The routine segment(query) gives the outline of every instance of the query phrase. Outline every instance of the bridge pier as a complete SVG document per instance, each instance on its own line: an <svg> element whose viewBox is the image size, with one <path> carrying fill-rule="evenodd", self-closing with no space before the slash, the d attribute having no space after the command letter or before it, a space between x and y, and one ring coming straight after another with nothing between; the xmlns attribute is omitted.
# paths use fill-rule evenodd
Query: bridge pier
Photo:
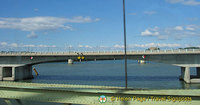
<svg viewBox="0 0 200 105"><path fill-rule="evenodd" d="M68 59L68 64L73 64L73 59Z"/></svg>
<svg viewBox="0 0 200 105"><path fill-rule="evenodd" d="M138 63L141 64L145 64L147 62L144 60L138 60Z"/></svg>
<svg viewBox="0 0 200 105"><path fill-rule="evenodd" d="M196 75L195 76L191 76L190 73L190 67L181 67L181 73L180 80L183 80L187 83L200 83L200 67L196 67Z"/></svg>
<svg viewBox="0 0 200 105"><path fill-rule="evenodd" d="M180 80L184 80L186 83L190 83L191 82L190 79L190 67L181 67L181 73Z"/></svg>
<svg viewBox="0 0 200 105"><path fill-rule="evenodd" d="M28 79L33 77L32 74L32 66L28 65L4 65L2 66L1 64L0 69L0 80L5 81L3 80L7 81L6 80L10 81L21 80Z"/></svg>
<svg viewBox="0 0 200 105"><path fill-rule="evenodd" d="M197 78L198 76L200 79L200 67L196 67Z"/></svg>

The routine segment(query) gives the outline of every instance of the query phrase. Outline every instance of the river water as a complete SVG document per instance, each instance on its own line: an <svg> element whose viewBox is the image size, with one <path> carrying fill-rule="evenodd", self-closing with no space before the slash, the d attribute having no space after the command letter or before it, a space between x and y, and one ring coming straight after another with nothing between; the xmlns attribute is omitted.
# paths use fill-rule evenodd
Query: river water
<svg viewBox="0 0 200 105"><path fill-rule="evenodd" d="M54 83L63 84L71 84L88 85L119 86L125 87L124 60L106 60L104 61L92 61L74 62L74 64L67 64L67 62L52 63L48 63L35 65L34 66L39 73L39 76L35 76L35 74L33 71L34 77L34 79L21 81L20 82L44 83L51 83L56 84ZM175 66L167 64L156 63L152 62L148 62L145 64L138 64L137 61L132 60L128 60L128 87L139 89L171 89L200 88L200 84L186 84L182 81L179 81L179 77L181 72L180 67ZM196 71L196 68L191 68L191 75L195 75Z"/></svg>
<svg viewBox="0 0 200 105"><path fill-rule="evenodd" d="M33 71L34 79L30 80L26 80L20 81L19 82L45 83L62 84L88 85L119 86L125 86L124 60L108 60L106 61L90 61L78 62L74 62L74 64L67 64L67 62L51 63L47 63L35 65L32 67L35 67L39 73L39 77L38 75L37 77ZM193 89L200 88L200 84L186 84L182 81L179 81L179 77L181 72L180 67L175 66L167 64L156 63L152 62L148 62L145 64L138 64L137 61L132 60L128 60L128 87L138 89L189 89L187 88ZM23 100L22 103L25 105L61 105L63 104L53 103L48 103L31 101L27 101ZM191 68L191 75L195 75L196 71L196 68ZM4 99L0 99L0 105L6 105L5 101L2 100ZM12 104L17 104L15 100L11 100Z"/></svg>

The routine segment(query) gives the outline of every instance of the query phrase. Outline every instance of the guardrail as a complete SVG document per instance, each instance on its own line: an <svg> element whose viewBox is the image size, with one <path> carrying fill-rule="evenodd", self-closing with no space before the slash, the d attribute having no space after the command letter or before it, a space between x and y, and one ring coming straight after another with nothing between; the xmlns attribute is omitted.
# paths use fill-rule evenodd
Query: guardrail
<svg viewBox="0 0 200 105"><path fill-rule="evenodd" d="M0 55L78 55L82 53L83 55L96 54L124 54L124 51L86 51L88 52L84 51L75 51L77 52L73 51L75 52L0 52ZM200 53L200 49L180 49L176 50L178 49L174 50L173 49L171 50L139 50L127 51L127 54L160 54L158 53L162 54L169 53L169 54L178 53Z"/></svg>
<svg viewBox="0 0 200 105"><path fill-rule="evenodd" d="M76 85L58 84L50 84L32 83L28 83L8 82L1 82L0 87L0 98L6 99L6 100L10 99L21 100L34 101L45 102L66 103L71 104L79 104L102 105L129 105L133 104L140 105L178 105L176 104L183 105L199 105L200 103L200 89L176 89L154 90L131 89L133 88L124 89L123 87L115 87L93 86ZM19 103L23 103L23 101L22 102Z"/></svg>

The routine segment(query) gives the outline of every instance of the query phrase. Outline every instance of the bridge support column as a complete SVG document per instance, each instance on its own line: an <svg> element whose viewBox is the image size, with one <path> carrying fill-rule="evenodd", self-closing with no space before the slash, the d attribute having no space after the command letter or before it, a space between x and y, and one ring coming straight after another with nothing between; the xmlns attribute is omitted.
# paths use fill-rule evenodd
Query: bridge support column
<svg viewBox="0 0 200 105"><path fill-rule="evenodd" d="M11 81L20 80L29 79L33 77L32 74L32 66L26 65L17 66L15 65L4 65L6 66L1 66L0 69L0 80L6 80Z"/></svg>
<svg viewBox="0 0 200 105"><path fill-rule="evenodd" d="M181 73L180 80L184 80L186 83L190 83L191 82L190 77L190 67L181 67Z"/></svg>
<svg viewBox="0 0 200 105"><path fill-rule="evenodd" d="M198 76L200 79L200 67L196 67L197 78Z"/></svg>
<svg viewBox="0 0 200 105"><path fill-rule="evenodd" d="M33 77L32 74L32 66L27 65L25 66L15 67L15 68L14 72L15 70L15 74L14 77L15 75L15 80L19 80L30 79Z"/></svg>
<svg viewBox="0 0 200 105"><path fill-rule="evenodd" d="M68 64L73 64L73 59L68 59Z"/></svg>
<svg viewBox="0 0 200 105"><path fill-rule="evenodd" d="M3 69L0 65L0 80L3 80Z"/></svg>
<svg viewBox="0 0 200 105"><path fill-rule="evenodd" d="M190 67L185 67L184 80L186 83L190 83Z"/></svg>
<svg viewBox="0 0 200 105"><path fill-rule="evenodd" d="M145 64L146 63L145 60L138 60L138 63L141 64Z"/></svg>

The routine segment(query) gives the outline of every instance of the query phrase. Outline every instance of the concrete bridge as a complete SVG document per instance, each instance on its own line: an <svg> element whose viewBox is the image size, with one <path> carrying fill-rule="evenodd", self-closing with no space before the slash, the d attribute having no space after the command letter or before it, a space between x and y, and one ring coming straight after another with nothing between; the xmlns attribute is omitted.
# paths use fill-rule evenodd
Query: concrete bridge
<svg viewBox="0 0 200 105"><path fill-rule="evenodd" d="M79 58L85 57L84 58L83 60L89 61L90 60L113 60L124 59L124 52L122 51L99 51L97 52L11 52L1 52L0 55L0 80L18 80L22 79L31 78L32 76L32 65L49 62L53 62L68 61L68 63L73 63L73 61L79 61L78 57ZM157 50L135 51L128 51L127 54L127 58L133 60L142 60L170 64L182 67L181 68L181 74L180 79L184 80L187 83L200 83L200 50L198 49L189 49L191 50L185 49L187 50ZM190 76L190 67L196 67L197 69L197 75L195 76Z"/></svg>

